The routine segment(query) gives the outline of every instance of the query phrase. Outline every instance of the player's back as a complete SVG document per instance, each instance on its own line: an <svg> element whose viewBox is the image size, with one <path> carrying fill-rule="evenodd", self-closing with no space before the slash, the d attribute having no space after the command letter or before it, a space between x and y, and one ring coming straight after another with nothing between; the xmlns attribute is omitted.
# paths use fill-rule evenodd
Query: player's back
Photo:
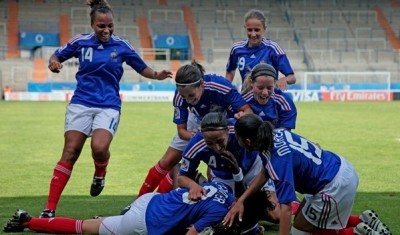
<svg viewBox="0 0 400 235"><path fill-rule="evenodd" d="M206 183L201 185L207 190L207 195L202 197L202 199L198 201L192 201L188 199L188 189L184 188L179 188L170 192L171 193L155 195L151 200L146 211L146 221L147 229L149 234L185 234L189 226L194 225L197 231L201 231L205 228L213 225L219 222L223 219L234 199L227 186L221 183Z"/></svg>
<svg viewBox="0 0 400 235"><path fill-rule="evenodd" d="M297 192L312 194L317 192L333 179L338 172L341 161L338 155L327 150L323 150L317 145L303 137L291 132L280 129L274 131L274 146L272 152L271 161L274 171L276 171L280 177L285 177L280 181L294 180L295 187ZM284 171L285 168L291 168L291 171Z"/></svg>

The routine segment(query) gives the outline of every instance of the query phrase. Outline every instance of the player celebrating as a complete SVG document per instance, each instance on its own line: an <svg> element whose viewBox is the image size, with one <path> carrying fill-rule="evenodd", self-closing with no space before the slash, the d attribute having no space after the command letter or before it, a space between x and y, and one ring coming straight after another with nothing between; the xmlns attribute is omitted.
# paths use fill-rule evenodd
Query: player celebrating
<svg viewBox="0 0 400 235"><path fill-rule="evenodd" d="M266 24L266 19L262 11L253 9L247 12L244 17L245 23L244 27L246 30L248 39L234 43L232 47L226 69L226 78L231 81L233 81L235 75L235 71L238 67L243 82L247 75L255 65L264 62L273 66L277 72L281 72L285 76L278 79L278 74L274 77L277 81L277 87L282 90L287 90L287 84L294 84L296 81L293 70L284 51L279 45L279 44L269 39L263 37L267 27Z"/></svg>
<svg viewBox="0 0 400 235"><path fill-rule="evenodd" d="M355 233L368 235L383 234L391 234L386 226L378 220L376 215L370 211L363 213L360 217L350 215L354 201L359 180L356 172L350 162L334 153L323 149L303 137L283 129L274 129L270 123L264 121L258 116L254 114L249 114L238 119L235 125L235 131L240 144L250 150L255 150L259 151L264 163L264 168L250 186L238 200L224 219L224 224L231 224L238 213L240 221L244 209L243 204L247 197L260 188L269 177L274 180L278 197L281 204L280 234L302 235L311 233L316 234L338 234L347 235ZM295 216L291 232L291 209L289 203L296 199L296 191L306 194L299 208L299 213Z"/></svg>
<svg viewBox="0 0 400 235"><path fill-rule="evenodd" d="M185 234L190 235L197 234L206 228L217 224L223 219L234 199L229 187L221 183L204 183L202 185L208 193L199 200L195 201L188 199L188 190L185 188L179 188L170 192L165 194L149 193L141 197L132 204L130 210L123 215L94 219L80 220L60 217L52 218L31 218L28 213L22 210L18 210L13 217L4 228L4 232L22 232L26 227L31 230L55 234L94 234L109 235L116 234L120 235L135 234Z"/></svg>
<svg viewBox="0 0 400 235"><path fill-rule="evenodd" d="M93 33L77 35L61 48L57 49L50 58L48 68L55 73L59 73L62 68L62 62L74 57L79 59L79 70L76 74L77 86L70 103L67 108L65 120L64 146L60 160L55 167L51 181L47 203L40 217L54 217L56 208L63 190L71 175L74 164L78 159L87 138L91 136L91 146L95 169L93 180L90 191L91 196L98 196L104 188L106 171L110 155L109 147L119 123L121 104L119 93L119 85L123 72L123 63L125 62L144 77L160 80L172 77L172 73L166 70L159 72L154 71L142 60L129 43L113 34L114 26L112 9L105 0L90 0L86 3L91 7L90 16Z"/></svg>
<svg viewBox="0 0 400 235"><path fill-rule="evenodd" d="M201 131L197 133L189 142L183 154L182 161L178 177L178 186L189 188L189 199L198 200L205 192L204 188L193 180L200 163L203 162L209 167L212 181L220 182L224 183L232 188L236 196L240 196L244 188L251 183L261 170L262 166L262 160L257 156L258 152L254 151L248 151L240 145L235 137L233 126L236 119L227 119L225 114L218 112L210 112L202 119L201 126ZM264 196L262 200L257 200L257 204L254 208L263 208L262 214L253 219L253 225L262 217L267 216L267 220L275 223L279 222L279 203L276 197L274 185L272 181L265 184L262 191Z"/></svg>
<svg viewBox="0 0 400 235"><path fill-rule="evenodd" d="M181 159L183 150L184 150L189 140L197 130L203 117L213 109L217 107L226 111L231 106L235 113L235 117L237 118L246 113L252 113L251 109L232 84L223 77L213 74L205 74L204 68L194 60L191 64L185 65L178 69L175 80L177 87L173 101L174 109L174 116L173 120L177 127L177 132L166 152L159 162L150 169L139 192L138 197L148 192L152 192L160 183L160 182L168 173ZM170 190L172 186L169 184L166 191Z"/></svg>
<svg viewBox="0 0 400 235"><path fill-rule="evenodd" d="M275 84L276 70L270 65L265 63L256 64L247 76L245 84L247 83L248 87L243 90L244 98L250 106L254 113L261 117L265 121L269 121L273 124L275 128L284 128L287 130L295 129L297 114L297 110L293 101L288 95L288 94L278 89L275 89Z"/></svg>

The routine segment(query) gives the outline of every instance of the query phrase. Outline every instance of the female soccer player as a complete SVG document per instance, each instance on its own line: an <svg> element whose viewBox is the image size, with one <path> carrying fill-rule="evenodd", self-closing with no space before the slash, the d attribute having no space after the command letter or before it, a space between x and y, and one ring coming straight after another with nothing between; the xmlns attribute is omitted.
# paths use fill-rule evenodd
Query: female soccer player
<svg viewBox="0 0 400 235"><path fill-rule="evenodd" d="M29 228L30 230L55 234L87 234L116 235L175 234L182 234L191 235L198 234L206 228L213 226L222 221L234 199L229 187L221 183L214 182L202 184L207 193L199 200L195 201L188 199L188 189L184 188L179 188L170 192L165 194L149 193L141 197L132 204L128 212L123 215L113 216L95 219L80 220L62 217L50 218L33 218L25 211L19 209L9 221L4 228L4 232L22 232L25 228ZM212 233L216 235L219 233Z"/></svg>
<svg viewBox="0 0 400 235"><path fill-rule="evenodd" d="M280 72L285 76L278 79L278 74L274 77L277 81L277 87L282 90L287 90L287 84L294 84L296 80L294 73L286 54L279 44L263 36L266 30L266 18L263 12L259 10L251 9L245 14L244 19L245 23L244 27L247 33L247 40L245 40L234 43L231 50L226 68L226 78L232 82L234 78L236 69L238 68L243 82L247 75L255 65L264 62L273 66L277 72Z"/></svg>
<svg viewBox="0 0 400 235"><path fill-rule="evenodd" d="M243 97L250 106L254 113L261 117L265 121L271 122L275 128L284 128L288 130L294 129L295 127L297 115L297 110L293 101L289 95L279 89L275 89L276 82L274 78L276 77L276 70L270 65L265 63L261 63L254 66L250 73L248 74L244 84Z"/></svg>
<svg viewBox="0 0 400 235"><path fill-rule="evenodd" d="M262 161L257 155L257 151L248 151L240 145L235 137L233 126L236 119L227 119L225 114L218 112L209 112L203 119L201 123L201 131L197 133L190 141L183 154L182 161L178 177L178 187L189 187L189 199L197 200L206 193L204 188L193 180L196 172L201 162L204 162L209 168L212 176L210 181L222 182L231 187L236 196L240 196L244 188L251 183L261 170L262 166ZM262 216L272 222L279 223L279 204L276 198L272 181L265 184L262 191L264 196L263 200L257 200L257 207L263 209L262 214L255 218L254 225Z"/></svg>
<svg viewBox="0 0 400 235"><path fill-rule="evenodd" d="M238 213L240 221L244 209L243 204L247 197L257 190L270 178L274 181L278 198L281 204L280 223L280 234L291 234L295 235L306 234L340 234L344 235L357 234L390 234L389 230L378 220L376 215L370 211L365 212L360 216L350 215L354 201L359 180L356 172L350 162L338 155L330 151L322 149L312 142L303 137L283 129L274 129L270 123L264 121L254 113L240 117L235 124L235 132L240 144L249 150L254 150L258 151L263 160L264 166L262 171L237 201L223 221L226 224L231 224ZM294 217L292 232L291 229L291 208L289 204L296 198L296 191L305 195L299 209L299 213Z"/></svg>
<svg viewBox="0 0 400 235"><path fill-rule="evenodd" d="M149 171L139 192L138 197L148 192L154 191L160 183L160 182L175 165L181 160L182 154L189 140L197 131L200 125L202 118L213 109L218 108L226 111L230 106L235 113L235 117L237 118L244 114L253 112L249 106L232 84L223 77L213 74L205 74L204 68L194 60L191 64L185 65L178 69L175 79L177 88L173 100L174 112L173 122L177 125L177 132L166 152L162 158Z"/></svg>
<svg viewBox="0 0 400 235"><path fill-rule="evenodd" d="M65 121L64 146L60 160L55 167L51 181L47 203L40 217L54 217L56 208L63 190L71 175L74 164L78 159L87 138L91 136L91 146L95 169L93 180L90 191L91 196L98 196L104 188L106 171L110 155L109 148L114 135L116 133L120 117L121 101L119 94L119 82L123 73L123 63L125 62L144 77L160 80L173 76L170 71L164 70L157 72L148 67L135 51L133 47L126 41L113 34L114 29L113 12L106 0L90 0L86 3L91 7L90 15L91 23L94 32L89 34L80 34L71 39L67 44L56 50L49 60L48 68L55 73L59 73L63 66L62 63L70 58L75 57L79 59L79 70L76 74L77 87L66 111Z"/></svg>

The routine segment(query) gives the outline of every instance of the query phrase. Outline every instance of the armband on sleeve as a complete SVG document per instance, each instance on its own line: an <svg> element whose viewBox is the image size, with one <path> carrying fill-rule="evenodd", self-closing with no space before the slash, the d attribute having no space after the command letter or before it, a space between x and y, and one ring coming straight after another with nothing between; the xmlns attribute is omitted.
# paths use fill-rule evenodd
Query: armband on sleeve
<svg viewBox="0 0 400 235"><path fill-rule="evenodd" d="M239 182L243 180L244 176L243 178L243 173L241 168L239 166L239 173L235 174L233 174L233 178L235 182Z"/></svg>

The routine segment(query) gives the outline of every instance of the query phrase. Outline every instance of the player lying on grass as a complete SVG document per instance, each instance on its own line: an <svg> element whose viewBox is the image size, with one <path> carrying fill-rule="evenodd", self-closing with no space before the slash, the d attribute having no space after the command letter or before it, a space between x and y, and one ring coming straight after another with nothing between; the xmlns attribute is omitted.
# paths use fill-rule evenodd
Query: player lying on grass
<svg viewBox="0 0 400 235"><path fill-rule="evenodd" d="M151 193L145 194L133 203L128 211L124 215L120 215L94 219L79 220L75 219L62 217L48 218L35 218L30 216L26 211L18 210L13 217L8 222L4 228L4 232L22 232L26 228L35 231L57 234L101 234L107 235L116 234L120 235L129 234L188 234L186 235L198 234L207 228L220 223L226 214L234 199L229 187L222 183L211 182L202 184L208 193L199 200L193 201L188 199L188 189L184 188L178 188L165 194ZM228 234L234 234L232 231Z"/></svg>
<svg viewBox="0 0 400 235"><path fill-rule="evenodd" d="M351 215L352 208L356 193L359 179L357 174L350 162L335 153L325 150L305 138L291 132L281 129L274 129L269 122L264 122L259 116L251 114L240 117L235 124L235 133L241 146L249 150L257 150L262 158L264 167L261 172L232 207L224 219L223 223L231 225L238 214L240 221L244 208L243 202L253 193L259 190L268 179L273 179L281 208L279 229L280 235L290 234L294 235L313 234L321 234L328 235L333 234L350 235L355 234L366 235L391 234L389 230L377 217L373 211L365 211L361 216ZM296 192L306 194L293 221L293 226L291 231L291 210L290 203L296 199Z"/></svg>

